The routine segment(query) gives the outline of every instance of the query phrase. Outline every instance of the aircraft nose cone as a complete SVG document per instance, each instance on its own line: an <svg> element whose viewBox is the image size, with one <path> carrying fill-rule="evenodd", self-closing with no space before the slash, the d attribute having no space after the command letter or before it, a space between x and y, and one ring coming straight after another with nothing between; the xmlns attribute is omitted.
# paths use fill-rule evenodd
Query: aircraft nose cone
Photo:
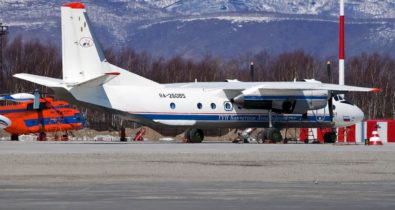
<svg viewBox="0 0 395 210"><path fill-rule="evenodd" d="M354 112L355 120L356 122L360 122L364 120L364 115L363 111L358 107L356 105L354 108Z"/></svg>

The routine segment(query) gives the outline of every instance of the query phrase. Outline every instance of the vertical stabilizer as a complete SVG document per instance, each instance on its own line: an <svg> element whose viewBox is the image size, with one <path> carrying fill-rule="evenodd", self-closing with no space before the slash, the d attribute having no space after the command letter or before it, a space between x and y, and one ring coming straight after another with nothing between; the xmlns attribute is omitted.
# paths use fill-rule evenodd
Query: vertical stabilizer
<svg viewBox="0 0 395 210"><path fill-rule="evenodd" d="M96 79L105 75L120 75L109 82L113 85L124 85L147 86L155 86L160 84L113 65L107 62L99 43L93 32L85 7L82 3L75 3L64 4L61 8L62 45L63 77L63 82L69 85L75 85Z"/></svg>
<svg viewBox="0 0 395 210"><path fill-rule="evenodd" d="M80 3L69 3L71 4L66 4L61 7L62 37L62 48L63 70L63 80L67 83L76 83L92 79L105 73L103 70L105 58L96 38L90 27L90 23L84 5Z"/></svg>

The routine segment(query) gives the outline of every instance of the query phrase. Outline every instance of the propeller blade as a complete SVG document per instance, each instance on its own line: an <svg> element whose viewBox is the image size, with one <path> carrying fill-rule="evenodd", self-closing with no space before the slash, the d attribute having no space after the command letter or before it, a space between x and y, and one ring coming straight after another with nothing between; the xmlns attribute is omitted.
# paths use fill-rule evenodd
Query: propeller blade
<svg viewBox="0 0 395 210"><path fill-rule="evenodd" d="M328 100L328 107L331 120L332 122L333 120L334 113L333 110L333 98L334 96L332 92L330 92L330 98Z"/></svg>

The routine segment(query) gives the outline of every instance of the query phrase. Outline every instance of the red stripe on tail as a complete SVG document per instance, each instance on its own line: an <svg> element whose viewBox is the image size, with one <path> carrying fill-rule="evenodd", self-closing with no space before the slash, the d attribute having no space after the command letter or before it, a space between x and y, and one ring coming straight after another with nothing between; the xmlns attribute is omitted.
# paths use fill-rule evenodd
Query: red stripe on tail
<svg viewBox="0 0 395 210"><path fill-rule="evenodd" d="M79 2L74 2L66 4L65 4L62 6L69 7L75 9L85 9L85 8L84 4L83 4Z"/></svg>

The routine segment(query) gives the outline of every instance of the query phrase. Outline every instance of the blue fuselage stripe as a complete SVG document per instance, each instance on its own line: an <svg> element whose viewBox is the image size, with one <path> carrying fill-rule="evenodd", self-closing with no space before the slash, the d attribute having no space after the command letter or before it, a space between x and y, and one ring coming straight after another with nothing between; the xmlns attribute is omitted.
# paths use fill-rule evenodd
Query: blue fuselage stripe
<svg viewBox="0 0 395 210"><path fill-rule="evenodd" d="M327 97L325 96L244 96L244 100L327 100Z"/></svg>
<svg viewBox="0 0 395 210"><path fill-rule="evenodd" d="M227 114L217 115L204 115L190 114L186 115L176 114L139 114L147 119L154 120L185 120L208 121L233 121L250 122L248 121L257 122L269 122L269 116L265 114L259 115L242 115L244 114L236 115L232 114L228 115ZM311 122L322 121L331 122L332 120L329 115L323 115L311 116L303 117L303 115L273 115L272 118L273 121L287 122L292 121L299 121L297 122L306 121Z"/></svg>

